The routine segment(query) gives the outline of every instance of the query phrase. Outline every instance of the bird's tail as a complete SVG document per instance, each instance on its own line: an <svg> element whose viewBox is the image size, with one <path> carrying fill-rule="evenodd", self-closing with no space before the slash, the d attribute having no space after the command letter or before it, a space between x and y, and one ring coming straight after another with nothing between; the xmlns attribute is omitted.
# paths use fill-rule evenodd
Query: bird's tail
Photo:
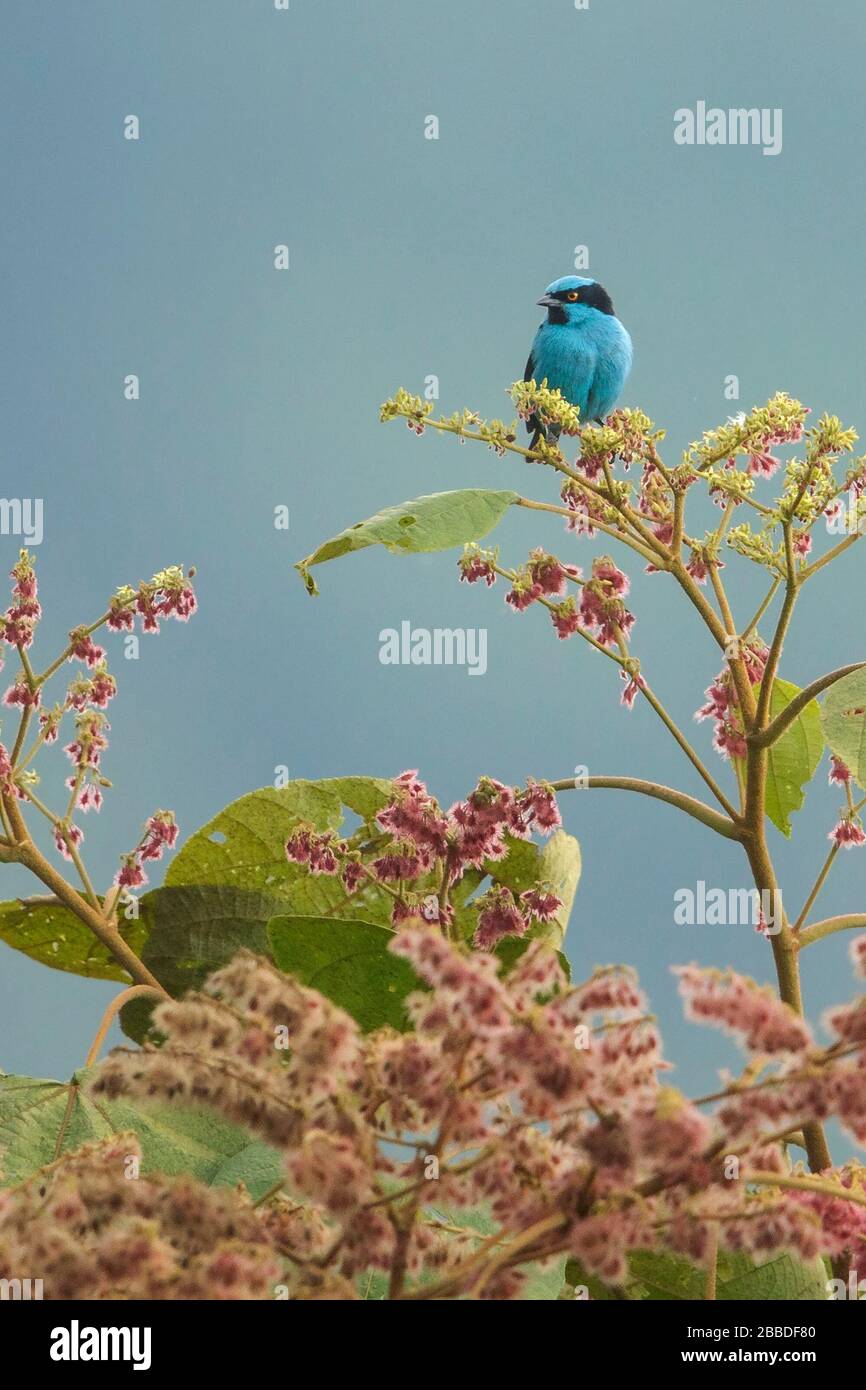
<svg viewBox="0 0 866 1390"><path fill-rule="evenodd" d="M561 431L559 427L553 425L545 427L535 414L527 422L527 430L530 434L529 450L535 450L541 438L554 445L558 443Z"/></svg>

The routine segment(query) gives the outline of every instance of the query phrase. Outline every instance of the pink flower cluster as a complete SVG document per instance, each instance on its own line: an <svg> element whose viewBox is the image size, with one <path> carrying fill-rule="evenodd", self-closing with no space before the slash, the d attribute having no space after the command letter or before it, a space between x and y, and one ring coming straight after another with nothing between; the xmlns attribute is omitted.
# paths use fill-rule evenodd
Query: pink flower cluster
<svg viewBox="0 0 866 1390"><path fill-rule="evenodd" d="M729 667L725 667L706 691L708 703L696 712L695 718L700 721L711 717L715 724L713 741L715 749L725 758L745 758L748 750L743 719L735 684ZM743 647L742 655L749 682L754 687L760 685L770 650L756 638Z"/></svg>
<svg viewBox="0 0 866 1390"><path fill-rule="evenodd" d="M803 1019L769 989L759 989L750 981L734 973L710 970L691 965L677 968L680 992L686 1002L688 1016L698 1022L716 1024L738 1038L749 1051L774 1055L779 1052L802 1053L814 1044L810 1031Z"/></svg>
<svg viewBox="0 0 866 1390"><path fill-rule="evenodd" d="M484 776L465 799L444 812L413 769L394 779L391 800L375 815L377 826L389 835L388 842L363 857L358 849L331 829L319 830L303 822L294 828L285 845L286 857L315 875L340 875L346 892L353 895L369 885L382 885L393 896L392 923L433 921L448 929L455 920L448 894L469 869L484 870L508 855L508 838L529 839L535 830L546 836L562 824L555 796L549 785L530 778L521 790ZM475 943L490 948L505 935L523 936L534 922L550 921L562 905L560 898L538 883L515 896L511 889L495 883L488 893L470 903L471 912L476 913Z"/></svg>
<svg viewBox="0 0 866 1390"><path fill-rule="evenodd" d="M849 849L862 846L866 841L866 835L858 817L852 814L848 814L843 816L829 833L828 837L838 848Z"/></svg>
<svg viewBox="0 0 866 1390"><path fill-rule="evenodd" d="M489 587L493 586L496 580L496 575L491 558L475 548L468 548L458 563L461 582L474 583L482 581Z"/></svg>
<svg viewBox="0 0 866 1390"><path fill-rule="evenodd" d="M115 878L115 884L122 888L129 889L140 887L146 884L148 880L143 868L145 862L161 860L164 850L174 848L179 831L173 812L165 810L157 810L146 823L142 837L135 849L123 857L122 866Z"/></svg>
<svg viewBox="0 0 866 1390"><path fill-rule="evenodd" d="M630 586L628 578L608 555L593 559L592 577L582 586L579 611L582 623L605 646L616 647L621 639L627 639L635 620L623 603L623 598L628 594Z"/></svg>
<svg viewBox="0 0 866 1390"><path fill-rule="evenodd" d="M160 572L149 582L141 582L137 590L126 587L119 590L112 600L107 621L108 627L116 631L133 631L136 615L140 618L142 632L159 633L161 620L171 618L180 621L188 621L197 608L196 594L189 580L195 574L192 569L186 577L180 567L171 567Z"/></svg>
<svg viewBox="0 0 866 1390"><path fill-rule="evenodd" d="M510 590L505 599L506 603L516 611L521 612L540 599L562 595L565 591L568 579L579 581L582 572L575 565L564 565L554 556L538 548L531 553L527 565L517 571Z"/></svg>
<svg viewBox="0 0 866 1390"><path fill-rule="evenodd" d="M554 919L563 902L554 894L537 888L528 890L516 897L509 887L495 884L478 902L478 923L473 939L473 945L480 950L492 950L504 936L523 937L529 929L533 921L548 922Z"/></svg>
<svg viewBox="0 0 866 1390"><path fill-rule="evenodd" d="M566 530L593 538L596 534L596 523L604 522L606 514L606 507L603 501L571 479L567 479L561 490L561 499L572 514L566 520Z"/></svg>
<svg viewBox="0 0 866 1390"><path fill-rule="evenodd" d="M692 1016L735 1032L752 1055L777 1058L772 1073L731 1087L714 1108L693 1102L663 1081L659 1035L632 971L610 966L579 985L569 985L555 952L536 941L507 972L494 957L450 943L434 925L415 924L397 931L390 949L410 965L422 987L405 1001L414 1030L366 1032L329 1000L245 951L210 978L203 993L159 1005L155 1020L165 1045L114 1053L89 1081L93 1095L203 1104L282 1151L285 1190L256 1209L241 1194L201 1189L184 1179L175 1198L161 1179L126 1182L119 1162L107 1176L104 1148L64 1160L0 1201L0 1277L29 1264L49 1221L65 1259L43 1265L48 1299L105 1287L93 1273L109 1265L122 1293L167 1287L154 1273L153 1243L167 1237L175 1298L191 1297L201 1268L230 1267L244 1297L268 1297L267 1282L285 1283L294 1299L356 1299L378 1274L390 1298L510 1299L521 1296L532 1263L569 1257L624 1296L632 1251L655 1251L700 1263L712 1252L711 1233L725 1247L764 1259L785 1251L804 1258L850 1254L856 1271L863 1267L864 1212L846 1197L866 1192L863 1170L851 1165L823 1173L818 1188L793 1191L772 1181L791 1172L778 1134L834 1113L853 1133L866 1129L866 1031L844 1048L817 1049L801 1020L743 977L686 967L679 980ZM149 1222L140 1258L119 1264L110 1254L130 1228L131 1200ZM219 1211L231 1209L244 1259L233 1267ZM481 1208L492 1222L495 1240L474 1230L470 1213ZM196 1221L192 1284L188 1253L189 1221ZM861 974L866 966L865 937L853 949ZM166 1219L175 1208L181 1226L173 1236Z"/></svg>
<svg viewBox="0 0 866 1390"><path fill-rule="evenodd" d="M13 580L12 601L0 623L0 639L8 645L25 649L31 646L35 626L41 616L41 609L37 596L37 581L35 571L28 552L22 549L19 560L10 573Z"/></svg>
<svg viewBox="0 0 866 1390"><path fill-rule="evenodd" d="M849 790L849 810L842 815L828 836L837 848L848 849L864 845L866 838L860 818L853 806ZM828 776L829 784L849 788L852 778L851 771L841 758L832 754Z"/></svg>
<svg viewBox="0 0 866 1390"><path fill-rule="evenodd" d="M0 1277L14 1279L39 1264L46 1299L232 1300L273 1299L282 1268L276 1240L244 1195L228 1187L210 1187L191 1178L143 1174L133 1181L124 1176L132 1159L141 1161L140 1143L134 1134L126 1133L86 1146L38 1172L11 1194L0 1194Z"/></svg>
<svg viewBox="0 0 866 1390"><path fill-rule="evenodd" d="M596 641L607 647L617 647L626 640L635 620L624 604L623 597L629 593L629 580L608 556L594 558L591 578L582 583L579 603L572 596L552 607L552 622L559 638L563 640L581 631L594 637ZM637 690L628 689L624 703L631 707Z"/></svg>
<svg viewBox="0 0 866 1390"><path fill-rule="evenodd" d="M12 604L0 621L0 639L21 652L21 671L2 697L5 705L22 709L22 719L16 749L21 748L21 758L13 770L7 750L0 748L0 786L3 795L29 801L30 764L43 746L56 742L63 719L70 712L74 717L75 737L64 747L73 769L65 784L72 794L65 815L56 818L49 810L56 849L67 860L75 857L84 832L70 818L77 811L99 811L103 801L103 789L111 785L101 773L101 757L107 746L108 721L103 712L117 693L117 685L105 662L105 650L94 641L93 633L104 624L115 630L130 630L138 612L144 630L158 631L159 619L172 617L185 622L195 610L196 602L189 575L178 567L167 568L136 590L126 587L117 591L106 614L97 623L72 628L65 652L40 676L35 675L24 651L32 644L33 627L41 615L34 567L26 550L10 573L13 579ZM178 830L170 813L158 812L149 821L143 839L132 853L125 856L116 882L125 887L139 886L147 881L141 865L149 859L158 859L175 841ZM50 709L41 709L43 686L65 661L83 664L69 682L64 700ZM28 750L23 736L31 710L38 710L39 736Z"/></svg>

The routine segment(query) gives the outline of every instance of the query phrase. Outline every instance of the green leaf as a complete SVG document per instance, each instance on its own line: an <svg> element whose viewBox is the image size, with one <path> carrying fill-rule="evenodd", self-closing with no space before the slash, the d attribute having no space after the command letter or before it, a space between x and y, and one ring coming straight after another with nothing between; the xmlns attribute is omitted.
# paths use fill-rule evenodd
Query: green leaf
<svg viewBox="0 0 866 1390"><path fill-rule="evenodd" d="M861 669L839 680L828 692L822 706L821 715L824 736L832 752L845 763L860 786L866 789L866 669Z"/></svg>
<svg viewBox="0 0 866 1390"><path fill-rule="evenodd" d="M505 937L495 946L493 953L502 964L499 972L501 976L507 976L518 963L534 938L529 935L521 938L513 937ZM567 982L571 980L571 966L569 960L561 951L556 951L557 957Z"/></svg>
<svg viewBox="0 0 866 1390"><path fill-rule="evenodd" d="M299 822L308 822L320 831L341 829L347 809L367 824L389 800L393 784L385 779L349 777L316 781L296 780L279 789L268 787L247 794L232 803L188 839L168 868L166 886L226 884L241 888L263 890L283 895L283 911L312 915L328 913L339 907L341 916L369 916L371 910L364 890L352 896L346 894L338 877L312 876L304 867L287 861L284 844ZM371 895L377 915L387 921L391 913L384 894L375 889Z"/></svg>
<svg viewBox="0 0 866 1390"><path fill-rule="evenodd" d="M721 1250L717 1259L717 1301L825 1301L827 1273L821 1258L805 1263L784 1254L761 1264L754 1263L747 1255ZM705 1295L706 1272L682 1257L663 1251L633 1251L629 1257L629 1277L623 1291L626 1298L633 1301L702 1301ZM611 1301L618 1293L593 1276L587 1277L577 1261L569 1259L566 1270L566 1282L573 1289L586 1288L592 1301Z"/></svg>
<svg viewBox="0 0 866 1390"><path fill-rule="evenodd" d="M270 948L266 928L270 919L284 908L284 900L275 894L220 885L212 886L199 885L187 887L163 887L148 894L140 900L141 921L147 934L140 958L175 999L200 986L211 972L225 964L243 947L270 957ZM134 999L121 1010L123 1032L140 1043L147 1032L154 1004L151 999Z"/></svg>
<svg viewBox="0 0 866 1390"><path fill-rule="evenodd" d="M559 829L540 847L533 842L507 837L508 853L503 861L488 861L485 867L492 880L509 888L516 896L538 883L544 884L562 900L563 905L555 919L533 930L532 938L541 937L558 948L562 945L581 873L581 854L578 840Z"/></svg>
<svg viewBox="0 0 866 1390"><path fill-rule="evenodd" d="M317 588L308 571L312 566L376 544L381 544L393 553L415 553L441 551L481 539L493 529L508 508L518 500L518 493L503 490L463 489L423 496L383 510L367 520L357 523L321 545L309 556L297 565L310 593L317 593Z"/></svg>
<svg viewBox="0 0 866 1390"><path fill-rule="evenodd" d="M3 1185L14 1185L53 1160L61 1153L71 1151L83 1144L132 1130L142 1145L142 1173L188 1174L210 1185L235 1185L242 1180L255 1199L281 1179L281 1154L206 1109L171 1103L135 1103L125 1100L94 1099L85 1088L98 1072L98 1067L76 1072L69 1083L0 1074L0 1161Z"/></svg>
<svg viewBox="0 0 866 1390"><path fill-rule="evenodd" d="M318 990L353 1017L366 1032L387 1024L400 1031L406 1031L410 1027L403 1003L406 995L420 987L420 982L406 961L390 953L388 946L394 935L390 929L373 923L316 917L284 916L275 917L268 925L268 934L274 958L280 969L296 977L301 984Z"/></svg>
<svg viewBox="0 0 866 1390"><path fill-rule="evenodd" d="M821 1257L808 1262L803 1262L786 1255L781 1255L763 1264L755 1265L744 1255L730 1254L720 1259L720 1289L717 1297L726 1301L827 1301L827 1270Z"/></svg>
<svg viewBox="0 0 866 1390"><path fill-rule="evenodd" d="M70 909L54 900L44 901L16 900L0 903L0 940L38 962L59 970L87 977L131 983L131 978L93 933ZM140 920L124 921L121 914L119 925L121 936L136 953L140 955L147 929Z"/></svg>
<svg viewBox="0 0 866 1390"><path fill-rule="evenodd" d="M802 807L805 797L805 787L811 780L822 758L824 747L820 709L813 699L769 750L766 795L766 814L775 826L789 838L792 832L790 816ZM781 713L800 692L799 687L787 681L775 679L770 704L770 720ZM743 767L745 760L738 760Z"/></svg>
<svg viewBox="0 0 866 1390"><path fill-rule="evenodd" d="M269 921L282 907L282 900L275 894L218 885L201 887L165 887L148 894L139 905L148 930L142 959L174 998L193 988L197 988L211 971L227 963L244 947L260 954L270 955L266 928Z"/></svg>
<svg viewBox="0 0 866 1390"><path fill-rule="evenodd" d="M816 701L811 701L769 751L768 760L766 807L767 814L775 826L787 836L791 835L790 815L802 807L805 797L804 789L814 775L823 755L824 745L819 708ZM775 718L800 692L800 688L790 682L775 679L770 705L770 719Z"/></svg>

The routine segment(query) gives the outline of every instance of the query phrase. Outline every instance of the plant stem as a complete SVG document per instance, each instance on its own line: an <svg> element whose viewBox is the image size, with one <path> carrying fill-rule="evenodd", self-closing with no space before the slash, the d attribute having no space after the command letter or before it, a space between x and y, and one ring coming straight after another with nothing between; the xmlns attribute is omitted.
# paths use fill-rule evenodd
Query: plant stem
<svg viewBox="0 0 866 1390"><path fill-rule="evenodd" d="M96 1062L104 1040L116 1015L123 1006L132 999L147 996L162 999L168 997L163 989L147 985L135 985L124 990L109 1002L83 1065L88 1068Z"/></svg>
<svg viewBox="0 0 866 1390"><path fill-rule="evenodd" d="M778 903L778 882L766 838L766 788L768 757L767 749L750 741L747 755L744 846L758 892L771 892L773 902ZM765 666L752 732L759 736L768 725L771 695L784 642L796 602L799 588L792 546L791 527L788 522L785 527L788 570L785 598ZM780 997L802 1017L804 1011L798 957L798 942L782 909L779 931L770 938ZM810 1166L814 1172L831 1166L831 1158L822 1125L811 1120L802 1127Z"/></svg>
<svg viewBox="0 0 866 1390"><path fill-rule="evenodd" d="M594 519L590 522L593 528L628 546L650 563L659 566L659 556L637 540L623 531ZM542 511L572 519L575 517L575 512L565 507L521 497L515 505L528 509Z"/></svg>
<svg viewBox="0 0 866 1390"><path fill-rule="evenodd" d="M743 642L747 641L757 627L773 600L780 586L782 581L780 576L776 576L773 581L767 594L749 623L740 635Z"/></svg>
<svg viewBox="0 0 866 1390"><path fill-rule="evenodd" d="M733 821L737 821L737 813L710 773L666 710L648 686L644 684L640 687L643 694L683 751L727 814Z"/></svg>
<svg viewBox="0 0 866 1390"><path fill-rule="evenodd" d="M793 930L799 932L820 893L839 852L839 846L834 844L829 852L815 883L807 898L805 903L794 925Z"/></svg>
<svg viewBox="0 0 866 1390"><path fill-rule="evenodd" d="M62 875L28 838L15 847L14 860L26 867L55 894L58 899L89 927L114 958L128 973L137 984L148 985L165 995L166 991L123 939L116 927L111 923L64 879Z"/></svg>
<svg viewBox="0 0 866 1390"><path fill-rule="evenodd" d="M784 1174L777 1174L761 1171L744 1173L743 1182L763 1186L769 1186L818 1193L866 1207L866 1195L827 1179L808 1175Z"/></svg>
<svg viewBox="0 0 866 1390"><path fill-rule="evenodd" d="M804 582L811 578L825 566L842 554L861 538L862 533L858 531L848 536L817 560L802 569L800 573L800 581Z"/></svg>
<svg viewBox="0 0 866 1390"><path fill-rule="evenodd" d="M719 1236L718 1224L710 1223L708 1233L707 1267L704 1297L705 1301L715 1301L717 1293L717 1267Z"/></svg>
<svg viewBox="0 0 866 1390"><path fill-rule="evenodd" d="M861 929L866 928L866 914L859 913L838 916L820 921L802 929L799 934L799 946L803 948L839 931L850 929Z"/></svg>
<svg viewBox="0 0 866 1390"><path fill-rule="evenodd" d="M816 680L799 692L768 726L752 735L753 741L760 747L768 747L775 743L813 699L834 684L848 675L866 668L866 662L857 662L829 673Z"/></svg>
<svg viewBox="0 0 866 1390"><path fill-rule="evenodd" d="M650 781L628 777L608 776L588 776L583 784L590 789L606 789L630 791L663 801L675 807L724 837L736 840L741 840L741 831L735 823L700 801L678 790ZM552 788L557 792L576 789L575 778L551 782Z"/></svg>

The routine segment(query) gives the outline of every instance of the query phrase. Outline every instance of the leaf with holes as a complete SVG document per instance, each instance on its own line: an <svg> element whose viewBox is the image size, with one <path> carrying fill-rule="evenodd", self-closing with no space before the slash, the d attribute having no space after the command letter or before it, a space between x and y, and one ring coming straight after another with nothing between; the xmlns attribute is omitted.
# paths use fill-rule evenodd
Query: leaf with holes
<svg viewBox="0 0 866 1390"><path fill-rule="evenodd" d="M54 899L44 900L14 900L0 904L0 940L38 962L56 969L90 978L110 980L131 984L131 978L93 933L72 911ZM140 920L124 921L121 913L119 928L123 939L140 956L147 928Z"/></svg>
<svg viewBox="0 0 866 1390"><path fill-rule="evenodd" d="M860 786L866 789L866 669L861 669L839 680L828 692L821 709L822 726L827 743L834 754L845 763Z"/></svg>
<svg viewBox="0 0 866 1390"><path fill-rule="evenodd" d="M387 779L348 777L314 781L296 780L279 789L269 787L251 792L232 803L188 839L167 869L166 886L225 885L280 894L284 899L283 910L312 915L327 914L339 909L339 915L369 917L389 921L390 901L376 888L347 896L338 877L312 876L304 867L287 861L284 844L298 824L306 821L320 831L341 829L347 811L360 820L359 841L379 832L371 827L376 812L386 805L394 789Z"/></svg>
<svg viewBox="0 0 866 1390"><path fill-rule="evenodd" d="M296 565L310 593L318 593L317 586L309 573L310 567L378 543L395 554L441 551L482 539L495 527L509 507L518 502L518 494L511 491L479 489L463 489L423 496L385 509L367 520L357 523L321 545L310 555Z"/></svg>

